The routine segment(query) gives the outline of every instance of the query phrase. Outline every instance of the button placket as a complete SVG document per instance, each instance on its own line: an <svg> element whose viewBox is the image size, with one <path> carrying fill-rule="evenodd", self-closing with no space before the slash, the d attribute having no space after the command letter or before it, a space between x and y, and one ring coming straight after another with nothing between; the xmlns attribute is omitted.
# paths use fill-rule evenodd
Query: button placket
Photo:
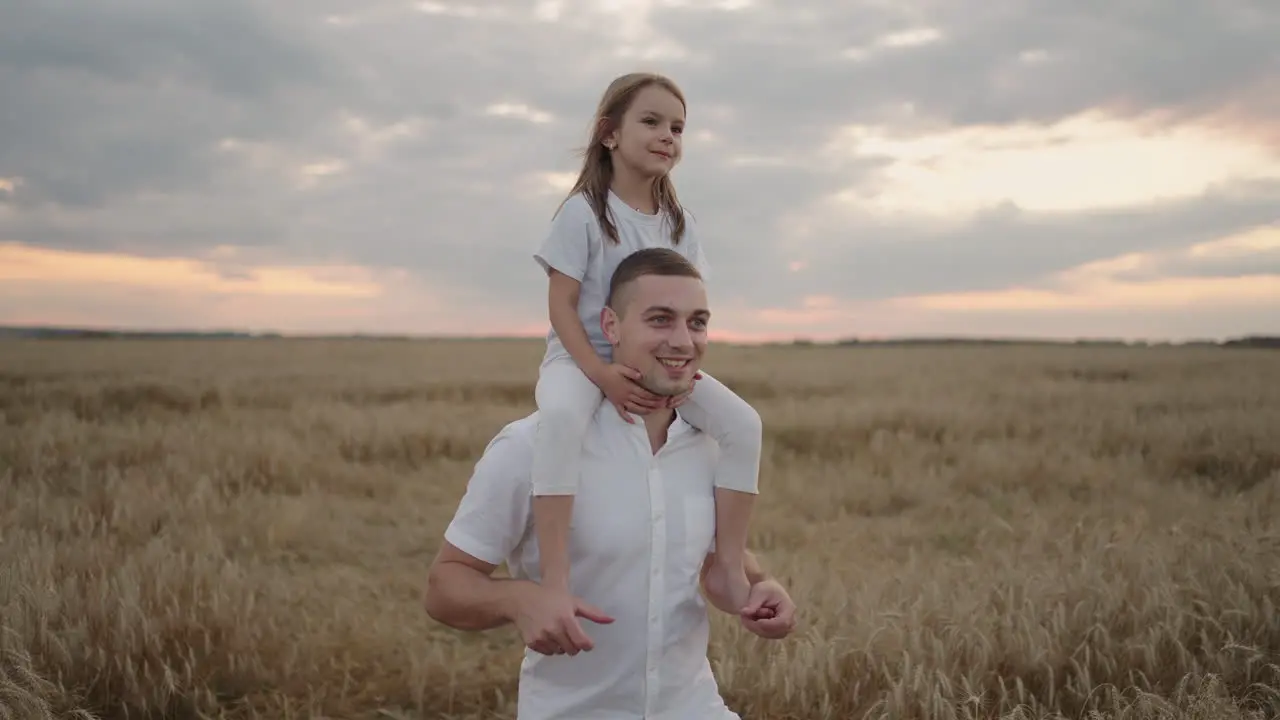
<svg viewBox="0 0 1280 720"><path fill-rule="evenodd" d="M649 627L646 645L646 716L653 713L658 700L660 686L659 667L661 656L663 629L661 613L665 589L663 569L666 563L667 538L665 518L665 495L663 491L662 478L656 458L651 458L648 474L648 485L651 513L651 532L650 575L648 600L649 610Z"/></svg>

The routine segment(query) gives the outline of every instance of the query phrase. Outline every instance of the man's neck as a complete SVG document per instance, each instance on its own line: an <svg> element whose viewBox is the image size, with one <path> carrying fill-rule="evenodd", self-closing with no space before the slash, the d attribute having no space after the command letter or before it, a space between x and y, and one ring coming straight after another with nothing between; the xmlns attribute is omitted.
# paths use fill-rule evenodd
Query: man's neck
<svg viewBox="0 0 1280 720"><path fill-rule="evenodd" d="M654 197L653 190L655 180L651 178L645 178L628 171L624 166L617 166L611 185L612 191L626 204L640 212L652 215L658 211Z"/></svg>
<svg viewBox="0 0 1280 720"><path fill-rule="evenodd" d="M646 415L641 416L651 445L651 452L656 453L666 442L669 429L676 417L676 413L674 409L667 408L653 411Z"/></svg>

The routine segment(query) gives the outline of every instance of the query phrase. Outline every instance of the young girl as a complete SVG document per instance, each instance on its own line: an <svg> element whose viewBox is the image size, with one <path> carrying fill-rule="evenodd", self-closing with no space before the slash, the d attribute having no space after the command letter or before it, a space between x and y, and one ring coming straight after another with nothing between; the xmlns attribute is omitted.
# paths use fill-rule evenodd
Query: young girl
<svg viewBox="0 0 1280 720"><path fill-rule="evenodd" d="M647 247L670 247L687 256L705 275L706 265L694 226L679 203L669 173L680 159L686 106L682 91L670 80L660 75L636 73L616 78L606 90L598 106L582 169L535 258L549 275L549 313L552 326L535 393L540 417L532 471L533 511L543 587L568 592L570 568L567 548L571 513L579 479L579 460L587 427L604 394L627 422L635 422L627 413L643 414L661 407L680 406L682 418L717 439L721 452L715 480L716 522L715 559L706 579L738 609L745 606L749 588L744 563L749 516L757 489L761 444L761 422L753 408L705 372L684 401L652 395L635 382L641 376L632 369L611 362L611 347L600 328L601 311L614 269L628 254Z"/></svg>

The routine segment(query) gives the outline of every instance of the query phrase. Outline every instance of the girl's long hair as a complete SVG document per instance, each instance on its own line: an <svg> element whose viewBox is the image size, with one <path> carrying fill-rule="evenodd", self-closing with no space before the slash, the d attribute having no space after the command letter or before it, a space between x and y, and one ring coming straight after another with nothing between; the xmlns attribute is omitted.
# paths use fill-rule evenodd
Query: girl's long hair
<svg viewBox="0 0 1280 720"><path fill-rule="evenodd" d="M592 122L589 144L582 150L583 164L577 179L565 200L580 192L584 194L606 236L614 243L619 242L616 228L609 215L607 202L614 172L610 153L603 145L603 138L621 123L623 117L638 92L651 85L657 85L669 91L678 98L682 105L686 104L684 95L674 81L662 75L653 73L631 73L617 78L607 87L600 101ZM685 216L670 175L666 174L653 184L653 195L659 209L667 212L672 223L671 236L673 244L679 244L685 229Z"/></svg>

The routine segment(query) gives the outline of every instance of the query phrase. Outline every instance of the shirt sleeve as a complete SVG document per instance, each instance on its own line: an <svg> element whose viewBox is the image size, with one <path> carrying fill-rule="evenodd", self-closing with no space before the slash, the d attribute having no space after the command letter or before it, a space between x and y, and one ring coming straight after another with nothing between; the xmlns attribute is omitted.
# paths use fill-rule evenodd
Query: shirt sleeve
<svg viewBox="0 0 1280 720"><path fill-rule="evenodd" d="M535 261L547 272L554 269L580 282L585 278L591 252L591 228L595 220L589 205L582 195L574 195L565 202L553 219L548 232L534 256Z"/></svg>
<svg viewBox="0 0 1280 720"><path fill-rule="evenodd" d="M529 522L531 480L529 474L532 458L532 447L508 426L491 441L476 465L458 509L445 532L445 540L475 558L494 565L500 565L507 559L524 535Z"/></svg>

